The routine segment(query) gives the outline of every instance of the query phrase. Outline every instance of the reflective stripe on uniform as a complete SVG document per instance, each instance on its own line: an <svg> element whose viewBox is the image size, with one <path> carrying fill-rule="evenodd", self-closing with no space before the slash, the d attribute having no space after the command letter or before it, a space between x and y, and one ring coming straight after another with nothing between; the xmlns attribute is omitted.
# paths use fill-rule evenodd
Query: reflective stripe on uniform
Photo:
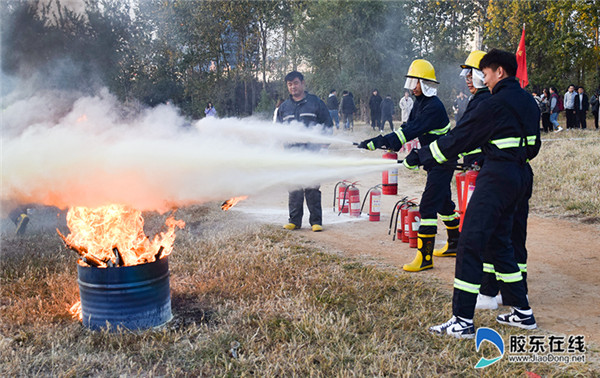
<svg viewBox="0 0 600 378"><path fill-rule="evenodd" d="M521 272L526 273L527 271L527 264L518 264L518 266Z"/></svg>
<svg viewBox="0 0 600 378"><path fill-rule="evenodd" d="M411 170L418 170L419 167L417 165L413 166L409 165L405 159L403 162L403 165L407 168Z"/></svg>
<svg viewBox="0 0 600 378"><path fill-rule="evenodd" d="M451 125L450 121L446 126L442 128L429 131L428 134L441 135L445 135L450 129Z"/></svg>
<svg viewBox="0 0 600 378"><path fill-rule="evenodd" d="M510 148L514 148L519 147L521 139L520 137L510 137L506 138L499 139L491 140L488 142L496 146L500 149ZM531 136L527 136L526 141L527 145L534 145L537 137L535 135Z"/></svg>
<svg viewBox="0 0 600 378"><path fill-rule="evenodd" d="M283 117L283 120L286 121L290 119L296 118L295 117L295 115L290 115Z"/></svg>
<svg viewBox="0 0 600 378"><path fill-rule="evenodd" d="M420 224L420 226L437 226L437 219L433 218L435 219L421 219Z"/></svg>
<svg viewBox="0 0 600 378"><path fill-rule="evenodd" d="M367 148L372 151L374 151L376 149L373 142L372 141L367 144Z"/></svg>
<svg viewBox="0 0 600 378"><path fill-rule="evenodd" d="M305 117L307 116L316 117L318 116L314 113L301 113L300 112L299 117Z"/></svg>
<svg viewBox="0 0 600 378"><path fill-rule="evenodd" d="M473 284L463 281L457 278L455 278L454 283L454 288L471 293L476 294L478 294L481 285Z"/></svg>
<svg viewBox="0 0 600 378"><path fill-rule="evenodd" d="M470 155L480 153L482 152L481 148L478 148L469 152L462 153L457 156L460 158Z"/></svg>
<svg viewBox="0 0 600 378"><path fill-rule="evenodd" d="M406 139L405 135L403 133L402 129L397 129L399 130L395 130L396 135L397 135L402 145L403 145L407 142Z"/></svg>
<svg viewBox="0 0 600 378"><path fill-rule="evenodd" d="M429 145L430 147L430 151L435 160L440 164L444 164L447 160L448 159L444 156L439 148L436 140Z"/></svg>
<svg viewBox="0 0 600 378"><path fill-rule="evenodd" d="M512 283L517 282L522 280L522 275L520 271L519 271L515 273L504 273L496 272L496 279L499 281L507 282L508 283Z"/></svg>
<svg viewBox="0 0 600 378"><path fill-rule="evenodd" d="M440 213L440 219L445 222L451 221L459 218L458 214L456 213L451 214L453 215L441 215Z"/></svg>
<svg viewBox="0 0 600 378"><path fill-rule="evenodd" d="M483 263L483 272L488 273L495 274L495 270L493 264L485 263Z"/></svg>

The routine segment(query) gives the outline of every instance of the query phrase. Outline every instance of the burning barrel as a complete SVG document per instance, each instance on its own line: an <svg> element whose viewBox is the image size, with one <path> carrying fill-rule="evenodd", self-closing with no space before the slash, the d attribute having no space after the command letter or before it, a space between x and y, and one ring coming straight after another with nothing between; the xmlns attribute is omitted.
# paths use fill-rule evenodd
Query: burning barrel
<svg viewBox="0 0 600 378"><path fill-rule="evenodd" d="M168 230L157 234L151 239L144 234L144 222L140 211L121 205L107 205L94 209L79 207L71 208L67 214L67 224L71 232L67 237L57 229L58 234L68 248L76 252L80 257L77 266L80 301L70 308L74 317L78 317L86 327L96 330L109 327L113 330L120 326L131 330L146 329L163 325L172 319L169 274L168 256L172 252L175 235L175 228L185 228L185 222L168 217L165 222Z"/></svg>
<svg viewBox="0 0 600 378"><path fill-rule="evenodd" d="M83 325L94 330L109 327L116 327L121 326L131 330L146 329L163 325L172 320L168 261L168 257L164 257L154 262L131 266L98 268L90 266L77 265Z"/></svg>

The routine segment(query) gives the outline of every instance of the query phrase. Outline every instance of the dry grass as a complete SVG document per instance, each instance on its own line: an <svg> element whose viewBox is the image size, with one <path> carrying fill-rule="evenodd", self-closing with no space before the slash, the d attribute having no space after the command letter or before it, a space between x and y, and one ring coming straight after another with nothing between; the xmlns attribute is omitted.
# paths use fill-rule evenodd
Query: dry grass
<svg viewBox="0 0 600 378"><path fill-rule="evenodd" d="M535 173L534 182L534 191L531 203L533 209L537 212L576 218L588 223L600 223L600 132L593 130L571 130L548 134L541 136L544 141L538 157L531 162Z"/></svg>
<svg viewBox="0 0 600 378"><path fill-rule="evenodd" d="M426 331L426 327L447 320L451 314L449 295L436 284L416 276L387 271L338 256L302 239L301 234L285 232L269 227L240 223L235 214L219 212L216 206L182 208L178 214L189 226L179 233L174 254L170 257L172 303L175 319L163 329L135 333L124 331L116 333L88 331L70 318L67 309L77 298L75 255L61 247L58 236L37 234L18 239L6 236L2 241L0 376L386 376L523 376L528 370L544 376L592 376L597 373L588 365L511 364L504 360L482 371L473 369L481 354L476 352L474 342L435 337ZM150 228L161 223L160 216L150 215L147 222ZM482 324L494 324L492 313L477 318ZM490 348L483 355L494 355Z"/></svg>

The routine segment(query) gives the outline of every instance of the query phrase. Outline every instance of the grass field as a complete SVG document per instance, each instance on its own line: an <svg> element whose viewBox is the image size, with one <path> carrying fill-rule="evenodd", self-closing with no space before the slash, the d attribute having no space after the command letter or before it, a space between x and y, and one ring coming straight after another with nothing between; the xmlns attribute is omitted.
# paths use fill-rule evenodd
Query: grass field
<svg viewBox="0 0 600 378"><path fill-rule="evenodd" d="M179 233L174 254L170 258L172 303L175 319L162 329L139 332L95 332L85 329L69 316L68 309L78 298L74 254L62 247L54 235L32 235L22 238L7 237L2 241L0 376L343 376L523 376L527 370L543 376L591 376L596 374L591 366L584 364L518 364L501 361L482 371L473 368L481 356L495 356L498 352L486 346L483 352L476 352L474 342L436 337L426 331L427 326L447 320L451 314L449 295L433 282L427 282L419 277L373 267L319 248L296 234L265 226L240 225L233 214L220 212L216 205L192 207L179 210L177 215L188 223L188 227ZM155 214L147 214L149 224L161 224L162 218ZM481 317L482 322L493 324L492 313ZM516 329L513 334L529 334Z"/></svg>
<svg viewBox="0 0 600 378"><path fill-rule="evenodd" d="M531 162L535 174L534 181L534 191L531 203L534 211L550 214L561 217L573 217L589 223L600 223L600 132L593 130L571 130L557 133L542 135L543 144L539 156Z"/></svg>
<svg viewBox="0 0 600 378"><path fill-rule="evenodd" d="M162 329L139 332L91 332L70 317L68 309L78 298L75 254L64 249L55 233L25 235L19 238L6 234L1 241L0 304L0 376L120 376L423 376L473 376L506 377L523 376L530 371L542 376L571 377L591 377L600 375L596 365L576 364L510 363L505 359L481 371L473 368L481 356L496 356L498 352L486 343L483 351L476 352L474 342L436 337L427 332L427 327L447 320L451 316L450 296L438 283L342 257L302 238L301 234L287 233L273 227L240 223L235 214L220 211L217 203L179 209L177 216L186 221L187 227L178 233L174 252L170 259L172 306L175 319ZM533 162L536 178L532 209L560 218L567 215L595 223L600 215L599 194L600 133L570 131L543 137L554 140L545 142L539 157ZM155 228L165 220L156 214L146 214L148 228ZM494 324L494 313L477 315L482 324ZM514 330L511 335L529 335L528 331ZM590 350L598 354L597 345Z"/></svg>

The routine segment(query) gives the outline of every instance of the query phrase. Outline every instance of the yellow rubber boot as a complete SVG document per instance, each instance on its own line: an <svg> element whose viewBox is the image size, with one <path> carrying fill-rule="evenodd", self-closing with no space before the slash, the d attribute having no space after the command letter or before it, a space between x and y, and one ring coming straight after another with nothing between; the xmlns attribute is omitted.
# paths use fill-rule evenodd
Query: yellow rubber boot
<svg viewBox="0 0 600 378"><path fill-rule="evenodd" d="M406 271L415 272L433 268L433 260L432 256L435 239L435 235L430 235L418 234L418 250L416 255L413 261L409 264L405 264L402 268Z"/></svg>
<svg viewBox="0 0 600 378"><path fill-rule="evenodd" d="M441 249L433 250L433 255L437 257L451 257L456 256L458 244L458 240L460 235L459 226L453 227L447 227L447 231L448 239L447 243Z"/></svg>

